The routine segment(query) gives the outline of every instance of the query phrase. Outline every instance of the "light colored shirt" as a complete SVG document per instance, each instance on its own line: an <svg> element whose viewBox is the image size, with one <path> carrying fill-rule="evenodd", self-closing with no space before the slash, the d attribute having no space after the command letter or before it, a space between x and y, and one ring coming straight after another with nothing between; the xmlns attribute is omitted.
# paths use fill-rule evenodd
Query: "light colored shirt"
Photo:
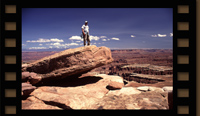
<svg viewBox="0 0 200 116"><path fill-rule="evenodd" d="M86 27L85 23L81 28L85 30L83 31L88 33L89 31L89 26L87 25Z"/></svg>

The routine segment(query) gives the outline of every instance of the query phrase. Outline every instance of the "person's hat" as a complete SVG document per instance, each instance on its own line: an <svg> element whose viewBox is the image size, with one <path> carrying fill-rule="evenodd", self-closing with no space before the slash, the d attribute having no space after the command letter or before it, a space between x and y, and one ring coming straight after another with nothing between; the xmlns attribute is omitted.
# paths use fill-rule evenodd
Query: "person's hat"
<svg viewBox="0 0 200 116"><path fill-rule="evenodd" d="M85 23L88 23L88 21L85 21Z"/></svg>

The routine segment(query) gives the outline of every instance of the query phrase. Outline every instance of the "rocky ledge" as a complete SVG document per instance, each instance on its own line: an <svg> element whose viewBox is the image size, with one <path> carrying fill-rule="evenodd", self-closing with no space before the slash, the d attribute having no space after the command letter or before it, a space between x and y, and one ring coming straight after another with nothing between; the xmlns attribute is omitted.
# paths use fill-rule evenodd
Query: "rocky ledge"
<svg viewBox="0 0 200 116"><path fill-rule="evenodd" d="M42 77L41 81L46 81L50 80L50 81L58 79L81 76L81 74L86 73L95 68L111 63L113 60L110 49L106 47L97 47L94 45L91 46L81 47L73 49L68 49L52 55L47 57L45 57L30 64L22 66L22 72L24 72L28 71L29 72L33 72L39 74L37 75Z"/></svg>
<svg viewBox="0 0 200 116"><path fill-rule="evenodd" d="M110 50L109 48L105 47L87 46L73 49L69 49L53 55L44 58L33 63L27 65L23 65L22 70L22 109L55 109L59 110L80 109L96 109L100 110L105 109L163 109L170 109L169 105L172 105L172 97L168 97L169 93L173 93L173 87L163 87L163 88L147 86L137 87L128 87L124 86L125 81L122 77L118 76L102 74L94 74L89 71L100 66L105 65L113 61Z"/></svg>

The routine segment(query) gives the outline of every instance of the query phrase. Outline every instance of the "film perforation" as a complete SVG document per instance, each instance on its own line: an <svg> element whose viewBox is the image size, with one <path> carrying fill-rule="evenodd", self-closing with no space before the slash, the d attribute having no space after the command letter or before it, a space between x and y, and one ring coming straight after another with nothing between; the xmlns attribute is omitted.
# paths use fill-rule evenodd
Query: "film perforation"
<svg viewBox="0 0 200 116"><path fill-rule="evenodd" d="M189 47L189 39L187 38L178 38L177 42L177 46L178 48L177 49L184 47L184 48L188 48ZM188 49L188 50L189 50L190 49Z"/></svg>
<svg viewBox="0 0 200 116"><path fill-rule="evenodd" d="M189 72L177 72L177 80L180 81L189 81Z"/></svg>
<svg viewBox="0 0 200 116"><path fill-rule="evenodd" d="M16 13L16 5L5 5L5 13L13 14Z"/></svg>
<svg viewBox="0 0 200 116"><path fill-rule="evenodd" d="M182 97L187 98L189 97L189 89L178 89L178 95L177 93L178 97Z"/></svg>
<svg viewBox="0 0 200 116"><path fill-rule="evenodd" d="M189 12L189 5L178 5L178 13L180 13L183 14L181 13L188 14Z"/></svg>
<svg viewBox="0 0 200 116"><path fill-rule="evenodd" d="M186 115L189 114L190 110L189 112L189 106L185 105L181 105L183 106L178 106L177 110L177 114L182 115ZM190 115L188 115L188 116L189 116Z"/></svg>
<svg viewBox="0 0 200 116"><path fill-rule="evenodd" d="M7 97L11 98L16 97L16 89L5 89L5 97Z"/></svg>

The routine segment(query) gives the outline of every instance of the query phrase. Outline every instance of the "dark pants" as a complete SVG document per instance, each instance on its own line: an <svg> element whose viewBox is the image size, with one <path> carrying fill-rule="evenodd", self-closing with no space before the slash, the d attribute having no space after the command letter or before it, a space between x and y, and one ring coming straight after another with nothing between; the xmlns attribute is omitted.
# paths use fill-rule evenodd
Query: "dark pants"
<svg viewBox="0 0 200 116"><path fill-rule="evenodd" d="M84 47L86 44L86 40L89 46L90 44L90 40L88 32L87 34L86 32L84 36L83 34L84 43Z"/></svg>

